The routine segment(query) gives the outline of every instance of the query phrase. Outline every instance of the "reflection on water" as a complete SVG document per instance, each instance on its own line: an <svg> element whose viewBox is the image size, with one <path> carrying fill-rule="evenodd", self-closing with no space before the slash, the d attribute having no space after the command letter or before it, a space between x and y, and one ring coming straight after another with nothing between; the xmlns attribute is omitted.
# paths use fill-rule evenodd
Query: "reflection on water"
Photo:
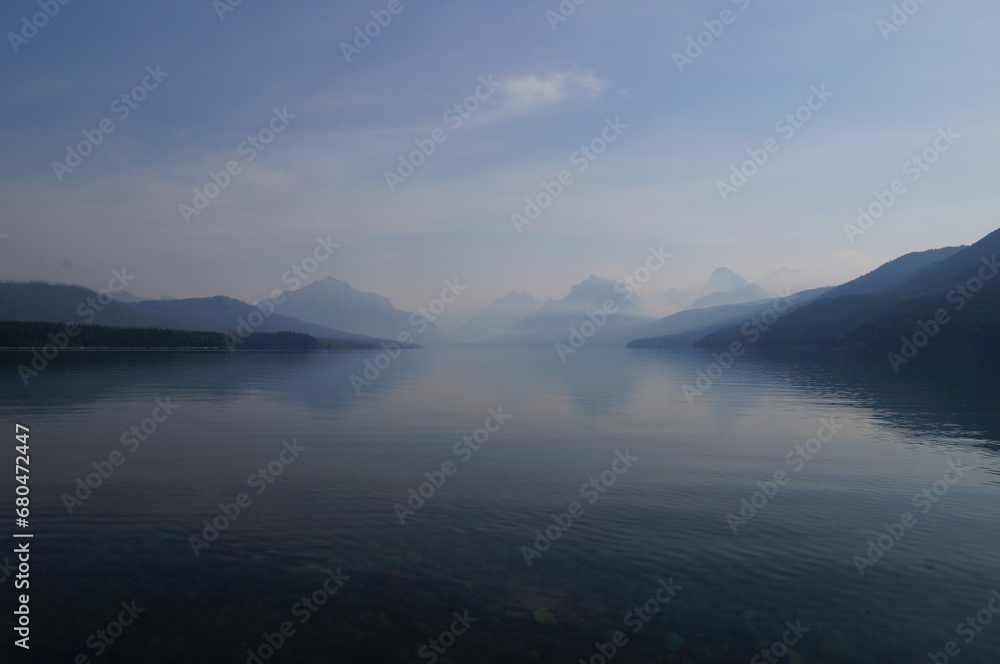
<svg viewBox="0 0 1000 664"><path fill-rule="evenodd" d="M620 629L629 641L615 652L614 662L745 662L783 637L788 620L808 628L785 657L792 662L917 662L957 640L963 663L993 662L1000 649L1000 619L968 641L954 631L959 622L987 606L993 588L1000 586L997 459L1000 424L996 357L925 352L897 375L883 358L844 353L771 352L741 358L690 405L681 389L714 362L711 353L585 349L563 365L551 349L407 351L359 394L348 378L363 371L367 353L65 353L25 388L14 370L22 355L1 355L0 420L31 425L34 550L31 586L39 661L72 661L78 653L103 662L242 662L287 620L296 628L272 661L303 662L430 662L421 647L442 634L463 610L476 619L439 662L575 662L589 659ZM87 640L133 599L146 610L99 657ZM243 492L250 502L196 558L189 540ZM64 497L118 449L124 461L68 514ZM860 576L857 561L907 511L916 521ZM330 601L305 615L293 608L339 568L350 577ZM511 416L470 454L457 455L454 445L484 426L492 407ZM635 612L670 578L681 588L663 609L637 621ZM159 399L177 410L130 447L121 438L153 415ZM426 495L402 526L393 505L407 502L411 488ZM293 438L305 451L288 464L270 465ZM550 529L574 501L582 512L569 526ZM744 500L757 506L734 532L726 515L740 515ZM955 461L970 468L952 485L942 480ZM623 472L613 472L617 451L638 459ZM833 437L810 443L825 421L836 423ZM247 479L263 471L271 478L261 493ZM527 564L524 548L545 548ZM4 475L1 487L12 496L11 477ZM926 488L936 500L913 501Z"/></svg>

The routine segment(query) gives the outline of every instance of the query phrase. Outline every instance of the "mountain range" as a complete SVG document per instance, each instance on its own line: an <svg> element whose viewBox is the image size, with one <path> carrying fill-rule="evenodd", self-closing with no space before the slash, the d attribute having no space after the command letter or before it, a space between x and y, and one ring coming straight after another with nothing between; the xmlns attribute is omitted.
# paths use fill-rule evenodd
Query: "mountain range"
<svg viewBox="0 0 1000 664"><path fill-rule="evenodd" d="M227 297L142 299L122 289L111 298L80 286L27 282L0 282L0 320L88 324L214 332L296 332L323 339L373 345L409 333L414 345L541 346L565 341L570 333L589 323L595 332L586 336L593 345L641 347L687 346L722 347L746 338L746 323L772 310L782 312L754 342L762 346L862 347L891 348L922 329L934 329L935 341L955 343L995 343L1000 337L1000 279L995 279L1000 229L972 245L908 253L840 286L792 292L793 285L802 282L802 273L782 267L753 284L723 266L714 270L702 289L687 294L673 289L661 294L640 295L611 280L593 275L573 286L565 297L541 302L526 292L512 292L479 310L447 311L448 316L400 311L382 295L359 291L346 282L328 276L254 304ZM448 323L446 335L434 322Z"/></svg>
<svg viewBox="0 0 1000 664"><path fill-rule="evenodd" d="M331 277L327 277L308 284L294 291L287 291L267 301L271 303L280 314L311 323L346 331L350 333L390 339L395 339L404 330L418 338L415 342L421 345L441 345L448 342L447 338L432 322L425 319L415 320L413 314L397 310L388 299L374 293L361 292L353 288L346 282Z"/></svg>
<svg viewBox="0 0 1000 664"><path fill-rule="evenodd" d="M904 255L861 277L829 291L778 319L757 343L762 347L785 346L863 348L910 354L932 342L936 344L995 345L1000 339L1000 265L996 262L1000 249L999 229L970 246L945 248ZM713 331L696 344L705 347L723 347L743 337L739 324Z"/></svg>
<svg viewBox="0 0 1000 664"><path fill-rule="evenodd" d="M279 314L266 307L258 307L232 298L221 296L201 298L163 300L140 300L129 303L120 302L85 287L37 282L0 282L0 320L57 323L74 323L78 325L100 324L106 326L234 333L244 336L254 332L298 332L318 338L372 344L379 343L379 339L304 321Z"/></svg>
<svg viewBox="0 0 1000 664"><path fill-rule="evenodd" d="M513 292L475 312L445 312L458 322L447 336L434 322L446 318L426 311L427 317L396 309L388 299L375 293L359 291L344 281L327 276L294 290L282 292L255 305L224 296L178 299L167 296L157 300L143 299L125 290L103 292L113 300L103 304L99 293L79 286L53 284L8 282L0 284L0 321L71 322L112 326L173 329L219 332L299 332L321 339L368 343L395 339L403 332L409 333L415 345L545 345L565 338L570 328L587 320L587 312L601 309L610 299L615 308L594 345L623 345L655 318L650 312L682 309L696 298L673 290L659 296L644 296L616 287L616 282L594 275L572 287L564 298L541 302L526 292ZM721 267L697 295L725 296L725 288L746 289L747 281Z"/></svg>

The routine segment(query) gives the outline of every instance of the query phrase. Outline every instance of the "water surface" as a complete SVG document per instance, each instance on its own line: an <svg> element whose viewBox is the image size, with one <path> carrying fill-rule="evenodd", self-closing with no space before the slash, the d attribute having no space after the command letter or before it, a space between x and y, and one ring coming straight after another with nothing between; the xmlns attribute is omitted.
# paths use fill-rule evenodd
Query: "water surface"
<svg viewBox="0 0 1000 664"><path fill-rule="evenodd" d="M420 650L465 612L476 621L437 659L441 662L588 662L620 630L628 640L614 652L614 662L747 662L785 636L788 621L806 629L791 647L773 650L789 662L922 662L954 640L962 663L994 663L1000 650L1000 619L961 634L955 628L970 615L994 620L988 605L1000 581L999 385L996 356L926 352L896 376L883 357L785 352L743 357L719 373L709 352L585 349L562 364L552 349L407 351L358 393L350 382L373 353L64 353L25 388L13 369L24 355L6 353L0 387L0 418L12 446L14 422L31 426L33 657L68 662L81 653L94 662L243 662L288 620L295 630L266 662L429 662L434 650ZM195 555L190 539L242 492L251 501L220 535ZM67 510L66 497L116 450L124 461L89 497ZM98 655L92 637L133 600L145 611ZM325 604L303 614L301 602L339 569L346 582ZM908 511L914 519L871 566L857 562ZM123 434L153 415L158 401L176 409L139 444ZM397 505L432 479L442 484L400 523ZM646 621L633 613L672 580L677 592ZM695 386L699 370L717 376L703 393L686 399L684 385ZM559 538L537 555L524 555L546 528ZM566 529L550 528L575 502L579 515ZM738 523L742 499L760 506ZM275 461L292 441L305 451ZM479 436L478 449L455 445L466 436ZM13 496L11 473L3 474L4 494ZM269 463L281 476L260 480ZM9 612L0 623L10 634Z"/></svg>

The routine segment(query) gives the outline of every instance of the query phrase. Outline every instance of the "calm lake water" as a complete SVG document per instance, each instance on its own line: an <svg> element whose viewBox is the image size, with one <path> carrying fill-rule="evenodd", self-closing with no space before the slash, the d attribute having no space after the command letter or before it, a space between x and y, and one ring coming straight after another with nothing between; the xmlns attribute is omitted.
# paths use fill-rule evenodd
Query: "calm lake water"
<svg viewBox="0 0 1000 664"><path fill-rule="evenodd" d="M1 354L0 415L9 456L0 484L13 509L14 423L31 428L31 559L32 659L41 662L254 662L424 662L750 662L763 649L772 662L920 663L952 644L951 662L996 664L1000 648L1000 526L1000 383L997 356L925 352L896 376L883 357L788 352L742 357L689 400L684 393L714 361L710 352L585 349L562 364L553 350L408 350L358 393L350 383L374 352L248 353L64 353L25 388L14 370L23 354ZM234 520L222 513L242 493L243 505ZM98 487L70 501L87 476ZM9 609L0 620L9 642L13 633ZM8 576L0 584L6 598L16 594ZM121 606L133 602L141 611L133 620ZM225 526L214 539L204 520ZM6 545L0 564L15 558Z"/></svg>

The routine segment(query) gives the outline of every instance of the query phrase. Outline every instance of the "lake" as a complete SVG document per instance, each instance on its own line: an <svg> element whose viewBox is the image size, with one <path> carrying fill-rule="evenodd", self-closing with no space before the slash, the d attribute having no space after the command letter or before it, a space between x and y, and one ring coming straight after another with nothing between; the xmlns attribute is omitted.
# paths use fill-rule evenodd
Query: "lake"
<svg viewBox="0 0 1000 664"><path fill-rule="evenodd" d="M25 353L1 354L0 411L12 466L15 423L31 428L31 662L539 662L629 662L994 663L1000 650L1000 384L998 355L925 351L895 375L884 357L856 353L787 351L743 356L723 368L710 352L585 348L562 363L552 348L520 350L412 350L392 359L367 351L281 353L65 352L25 387L14 369ZM0 482L13 509L14 475L7 471ZM11 574L0 570L5 597L15 596ZM5 547L0 564L17 563L11 547ZM0 625L12 635L12 614L4 612Z"/></svg>

